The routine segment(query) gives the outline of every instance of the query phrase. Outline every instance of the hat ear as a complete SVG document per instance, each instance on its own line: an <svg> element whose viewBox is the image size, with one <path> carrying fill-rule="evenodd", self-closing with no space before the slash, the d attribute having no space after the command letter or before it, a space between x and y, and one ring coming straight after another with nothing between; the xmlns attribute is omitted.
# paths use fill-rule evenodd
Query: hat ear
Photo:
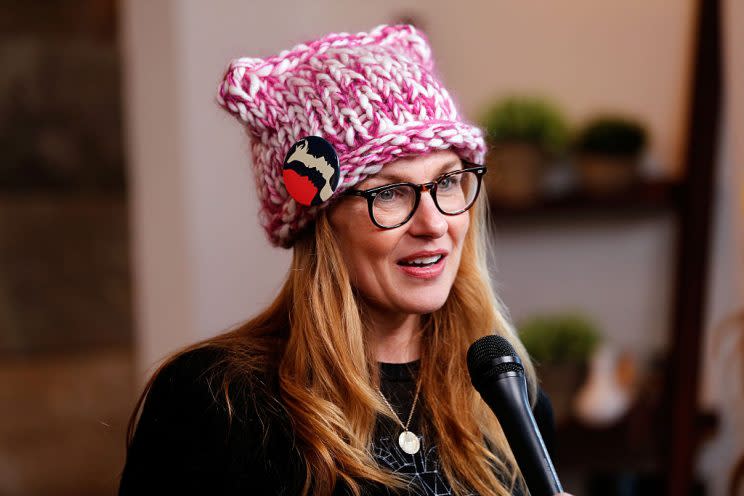
<svg viewBox="0 0 744 496"><path fill-rule="evenodd" d="M432 55L432 51L426 35L421 30L410 24L399 24L397 25L381 25L371 31L370 35L379 32L380 39L377 42L382 45L392 46L407 54L410 58L428 70L432 70L434 63Z"/></svg>
<svg viewBox="0 0 744 496"><path fill-rule="evenodd" d="M283 67L265 59L244 57L233 60L225 72L223 78L218 87L217 98L218 103L248 125L251 132L255 134L266 128L267 116L265 101L273 98L275 91L273 85L276 80L275 74Z"/></svg>

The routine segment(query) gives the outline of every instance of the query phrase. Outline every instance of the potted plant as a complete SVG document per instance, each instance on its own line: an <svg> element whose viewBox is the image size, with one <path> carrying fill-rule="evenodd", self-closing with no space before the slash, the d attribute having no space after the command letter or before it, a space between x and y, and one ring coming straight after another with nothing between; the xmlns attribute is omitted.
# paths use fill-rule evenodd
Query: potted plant
<svg viewBox="0 0 744 496"><path fill-rule="evenodd" d="M586 376L589 360L600 342L600 332L597 326L587 317L577 312L538 315L531 317L518 326L520 338L528 352L533 359L544 390L550 395L553 404L556 420L561 421L566 418L571 408L571 402Z"/></svg>
<svg viewBox="0 0 744 496"><path fill-rule="evenodd" d="M482 125L486 131L489 148L487 162L491 169L486 177L486 188L500 203L515 207L522 207L534 203L539 196L542 178L548 162L563 153L568 143L568 126L561 112L551 103L545 99L534 97L511 96L497 101L486 109L481 119Z"/></svg>
<svg viewBox="0 0 744 496"><path fill-rule="evenodd" d="M575 139L574 148L579 177L586 192L593 195L606 195L623 191L632 185L639 176L639 164L648 140L646 129L636 120L620 116L606 115L593 118L580 130Z"/></svg>

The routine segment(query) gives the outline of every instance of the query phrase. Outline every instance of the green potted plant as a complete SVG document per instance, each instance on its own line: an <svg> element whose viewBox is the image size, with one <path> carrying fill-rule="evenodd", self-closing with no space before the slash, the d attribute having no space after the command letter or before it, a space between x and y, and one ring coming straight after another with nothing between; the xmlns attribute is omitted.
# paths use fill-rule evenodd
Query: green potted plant
<svg viewBox="0 0 744 496"><path fill-rule="evenodd" d="M489 149L487 163L492 169L486 177L486 188L501 203L515 207L521 207L534 203L540 193L541 182L547 163L564 152L569 140L568 126L564 117L557 107L546 99L537 97L511 96L494 102L484 112L480 121L486 132Z"/></svg>
<svg viewBox="0 0 744 496"><path fill-rule="evenodd" d="M560 313L536 315L526 320L518 326L520 338L528 352L533 359L544 390L550 395L557 421L563 421L567 416L571 407L571 401L581 385L587 373L589 359L600 342L600 330L593 321L579 312L564 312Z"/></svg>
<svg viewBox="0 0 744 496"><path fill-rule="evenodd" d="M640 161L648 140L647 131L641 123L631 118L613 115L602 115L594 118L587 122L577 134L573 145L579 176L585 191L594 195L605 195L623 191L629 187L638 179Z"/></svg>

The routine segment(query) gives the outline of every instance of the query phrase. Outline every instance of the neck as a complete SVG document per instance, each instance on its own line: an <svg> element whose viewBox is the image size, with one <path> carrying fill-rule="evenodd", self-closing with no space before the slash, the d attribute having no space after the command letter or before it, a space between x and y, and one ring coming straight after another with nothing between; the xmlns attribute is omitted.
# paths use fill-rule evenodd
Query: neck
<svg viewBox="0 0 744 496"><path fill-rule="evenodd" d="M407 363L419 359L421 351L420 315L414 314L391 314L387 312L368 309L367 316L369 320L368 325L370 332L370 343L375 358L378 362L391 363Z"/></svg>

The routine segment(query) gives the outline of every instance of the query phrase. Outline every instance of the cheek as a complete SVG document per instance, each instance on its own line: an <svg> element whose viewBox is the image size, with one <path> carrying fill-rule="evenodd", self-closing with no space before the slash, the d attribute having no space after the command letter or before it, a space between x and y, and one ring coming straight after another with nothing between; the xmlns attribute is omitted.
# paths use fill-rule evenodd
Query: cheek
<svg viewBox="0 0 744 496"><path fill-rule="evenodd" d="M392 232L379 231L369 220L365 210L361 212L344 212L343 218L339 217L335 220L343 220L343 222L336 222L334 227L339 240L339 246L353 284L361 286L369 286L380 272L376 269L388 262L388 256L393 250L398 237Z"/></svg>
<svg viewBox="0 0 744 496"><path fill-rule="evenodd" d="M464 240L468 231L470 223L470 218L469 213L465 213L461 215L454 218L454 224L451 230L451 235L455 244L457 245L458 249L461 249Z"/></svg>
<svg viewBox="0 0 744 496"><path fill-rule="evenodd" d="M396 240L390 233L375 231L366 231L362 234L357 235L350 245L354 251L353 256L355 268L358 272L360 277L368 279L373 279L381 273L379 269L390 262L389 258L395 246Z"/></svg>

